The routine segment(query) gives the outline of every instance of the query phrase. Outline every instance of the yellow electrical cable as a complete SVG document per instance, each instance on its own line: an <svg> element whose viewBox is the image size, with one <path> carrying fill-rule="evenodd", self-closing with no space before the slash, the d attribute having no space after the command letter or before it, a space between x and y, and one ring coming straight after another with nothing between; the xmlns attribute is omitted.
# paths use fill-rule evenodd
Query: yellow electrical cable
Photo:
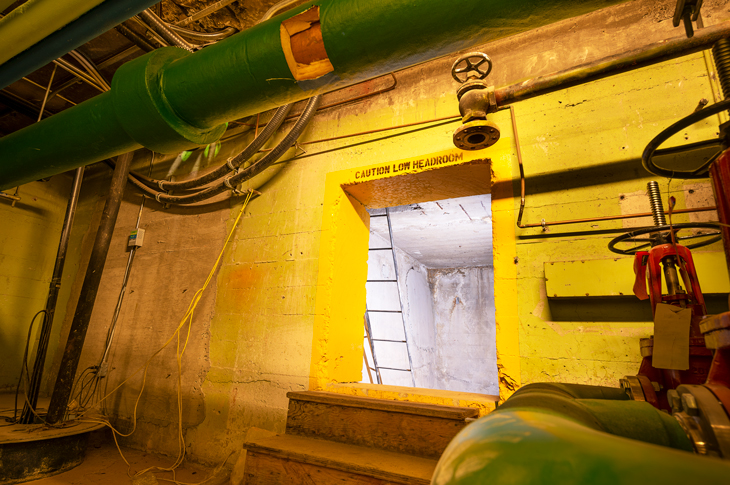
<svg viewBox="0 0 730 485"><path fill-rule="evenodd" d="M182 356L189 342L192 326L193 313L205 290L208 286L221 262L223 255L244 212L254 193L250 191L246 197L220 252L208 276L203 285L193 296L186 312L173 334L157 351L152 354L145 363L104 397L99 400L94 406L99 405L117 391L141 371L143 371L142 384L133 409L133 423L132 430L126 434L117 430L108 419L96 418L85 418L84 422L94 422L107 425L112 431L115 444L122 458L128 467L127 472L128 476L133 477L130 473L131 466L122 451L118 443L117 436L127 437L132 435L136 429L137 413L137 408L145 387L147 372L152 360L171 343L173 339L177 339L176 357L178 369L178 384L177 388L178 400L178 434L179 452L177 458L171 467L160 467L154 466L138 472L133 476L138 476L150 470L169 471L173 473L173 480L161 479L182 485L193 485L180 483L174 479L175 469L181 465L184 459L185 453L184 435L182 425ZM180 346L180 332L187 323L188 328L182 348ZM216 468L212 476L200 483L208 481L220 468ZM231 457L230 453L221 466Z"/></svg>

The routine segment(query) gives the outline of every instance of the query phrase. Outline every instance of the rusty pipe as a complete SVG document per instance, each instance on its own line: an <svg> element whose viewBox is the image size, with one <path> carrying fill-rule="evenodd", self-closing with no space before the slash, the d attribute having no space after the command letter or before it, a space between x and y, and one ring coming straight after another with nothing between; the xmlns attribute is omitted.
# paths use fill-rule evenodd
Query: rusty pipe
<svg viewBox="0 0 730 485"><path fill-rule="evenodd" d="M711 48L718 41L730 36L730 20L717 25L698 30L692 38L679 37L654 43L631 51L603 58L568 69L495 89L496 105L502 106L572 87L655 64Z"/></svg>

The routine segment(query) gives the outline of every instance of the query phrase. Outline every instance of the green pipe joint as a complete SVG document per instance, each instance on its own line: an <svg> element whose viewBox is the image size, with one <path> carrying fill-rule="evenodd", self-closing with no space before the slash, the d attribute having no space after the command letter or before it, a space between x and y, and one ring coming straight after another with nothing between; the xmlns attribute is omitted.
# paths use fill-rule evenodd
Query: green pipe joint
<svg viewBox="0 0 730 485"><path fill-rule="evenodd" d="M226 130L227 126L225 122L210 128L200 128L189 123L177 115L166 98L161 86L164 69L174 61L186 57L191 54L179 48L169 47L156 50L123 65L116 72L112 82L113 104L117 119L127 134L137 143L159 153L169 153L179 150L180 146L206 145L217 141Z"/></svg>
<svg viewBox="0 0 730 485"><path fill-rule="evenodd" d="M440 459L432 479L432 485L465 485L489 483L512 484L614 485L619 484L643 485L653 483L685 485L689 483L724 483L730 475L730 462L694 454L689 440L675 419L644 402L627 400L619 389L557 384L532 384L522 388L495 411L469 425L452 440Z"/></svg>

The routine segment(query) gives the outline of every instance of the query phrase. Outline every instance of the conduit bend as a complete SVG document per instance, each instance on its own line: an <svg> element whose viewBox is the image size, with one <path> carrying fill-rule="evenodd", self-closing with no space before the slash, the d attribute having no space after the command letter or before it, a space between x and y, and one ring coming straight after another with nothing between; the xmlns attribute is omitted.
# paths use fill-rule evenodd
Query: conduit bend
<svg viewBox="0 0 730 485"><path fill-rule="evenodd" d="M495 411L469 425L453 439L440 459L432 479L432 485L461 485L486 483L588 485L643 485L653 483L685 485L689 483L725 483L730 472L730 463L690 453L692 446L677 422L648 403L626 400L618 393L619 389L572 385L534 384L523 387Z"/></svg>
<svg viewBox="0 0 730 485"><path fill-rule="evenodd" d="M291 110L293 104L289 104L281 107L277 110L271 120L264 128L259 135L252 140L241 153L231 159L226 163L211 171L199 177L184 181L174 182L162 180L150 179L135 173L132 176L142 183L153 189L160 189L164 191L189 189L199 187L212 182L236 170L258 152L271 137L281 125Z"/></svg>

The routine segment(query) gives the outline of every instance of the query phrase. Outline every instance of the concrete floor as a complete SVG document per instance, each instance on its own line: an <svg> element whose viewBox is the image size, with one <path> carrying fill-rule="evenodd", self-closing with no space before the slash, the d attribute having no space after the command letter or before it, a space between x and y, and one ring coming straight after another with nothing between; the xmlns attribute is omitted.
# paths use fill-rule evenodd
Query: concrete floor
<svg viewBox="0 0 730 485"><path fill-rule="evenodd" d="M94 484L117 485L151 485L158 482L140 480L134 481L127 474L127 467L112 440L101 439L97 436L91 439L85 461L77 467L67 472L51 477L24 483L42 485L90 485ZM152 466L167 467L175 460L166 456L147 453L140 451L122 448L124 455L131 465L130 473L134 476L137 472ZM174 479L187 484L201 483L208 478L214 470L195 465L185 463L177 469ZM173 474L169 472L154 473L160 483L169 483L173 478ZM205 485L229 483L226 475L205 481Z"/></svg>
<svg viewBox="0 0 730 485"><path fill-rule="evenodd" d="M82 464L67 472L47 478L25 482L29 484L48 485L89 485L93 484L116 485L154 485L159 482L150 479L133 481L128 474L128 469L113 441L110 430L103 429L90 433L86 458ZM216 470L185 462L176 471L175 476L170 472L158 472L154 474L160 483L171 483L173 479L186 484L195 484L205 481L205 485L215 485L228 484L230 471L226 467L219 471L216 477L207 480ZM168 467L175 461L174 457L143 452L123 447L122 452L130 464L129 474L133 476L140 471L153 466ZM0 394L0 417L12 416L15 394ZM38 401L38 411L42 412L47 409L49 397L41 397ZM234 460L230 459L228 464L232 466ZM0 432L0 441L4 438Z"/></svg>

